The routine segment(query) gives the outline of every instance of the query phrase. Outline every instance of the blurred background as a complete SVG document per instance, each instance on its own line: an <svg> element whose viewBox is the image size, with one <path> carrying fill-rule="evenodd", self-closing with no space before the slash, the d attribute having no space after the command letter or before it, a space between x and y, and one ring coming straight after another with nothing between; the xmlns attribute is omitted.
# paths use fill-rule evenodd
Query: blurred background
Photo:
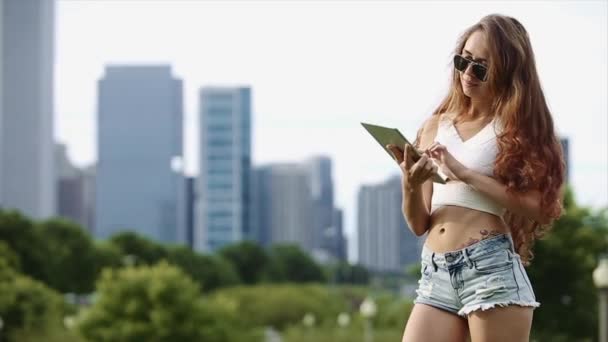
<svg viewBox="0 0 608 342"><path fill-rule="evenodd" d="M498 13L517 17L529 31L540 77L567 160L566 214L556 222L551 233L536 244L534 261L528 270L541 307L535 311L533 337L535 341L606 341L608 337L608 260L603 253L608 253L608 1L445 2L381 1L238 1L0 0L0 341L338 341L399 341L410 311L420 270L418 264L423 239L411 234L401 213L400 172L395 164L360 125L360 121L395 127L412 139L447 91L453 50L460 33L487 14Z"/></svg>

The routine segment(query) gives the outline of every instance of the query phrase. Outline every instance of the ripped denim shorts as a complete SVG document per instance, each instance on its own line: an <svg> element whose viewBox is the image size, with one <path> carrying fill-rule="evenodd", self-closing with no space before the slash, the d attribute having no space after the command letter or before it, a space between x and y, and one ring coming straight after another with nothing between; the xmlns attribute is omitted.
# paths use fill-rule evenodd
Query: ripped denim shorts
<svg viewBox="0 0 608 342"><path fill-rule="evenodd" d="M528 277L524 269L519 255L514 252L512 237L507 234L502 234L481 241L460 250L444 253L435 253L425 246L422 251L421 270L422 274L414 303L424 304L445 310L464 317L476 310L486 310L499 306L517 305L536 308L540 305L536 300Z"/></svg>

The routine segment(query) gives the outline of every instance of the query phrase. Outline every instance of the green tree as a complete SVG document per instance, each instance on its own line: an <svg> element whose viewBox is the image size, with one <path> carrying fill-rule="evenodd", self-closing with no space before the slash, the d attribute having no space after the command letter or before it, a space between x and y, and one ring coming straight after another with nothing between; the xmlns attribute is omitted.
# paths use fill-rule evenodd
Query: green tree
<svg viewBox="0 0 608 342"><path fill-rule="evenodd" d="M83 312L77 323L78 328L87 341L103 341L128 342L145 341L149 342L162 341L230 341L235 340L230 330L230 320L225 320L223 315L218 315L202 303L198 285L178 268L163 261L155 266L130 267L121 269L105 269L97 285L98 299L88 311Z"/></svg>
<svg viewBox="0 0 608 342"><path fill-rule="evenodd" d="M356 264L354 265L345 262L341 262L335 266L331 272L333 273L333 278L336 283L345 284L354 284L365 285L369 283L370 276L368 270L364 266Z"/></svg>
<svg viewBox="0 0 608 342"><path fill-rule="evenodd" d="M162 245L139 235L133 232L121 232L111 237L110 242L118 248L123 256L130 256L135 257L135 262L138 264L143 264L152 265L167 257L167 249Z"/></svg>
<svg viewBox="0 0 608 342"><path fill-rule="evenodd" d="M95 263L95 273L98 277L101 273L104 268L118 268L124 265L124 257L122 254L120 249L115 245L108 241L95 241L93 248Z"/></svg>
<svg viewBox="0 0 608 342"><path fill-rule="evenodd" d="M266 267L268 263L268 256L262 247L255 243L248 241L244 241L236 244L226 246L219 251L218 253L233 264L242 282L246 284L254 284L259 282L262 278Z"/></svg>
<svg viewBox="0 0 608 342"><path fill-rule="evenodd" d="M20 270L20 261L18 256L8 245L8 244L3 241L0 241L0 260L4 260L5 261L7 266L12 269L17 271Z"/></svg>
<svg viewBox="0 0 608 342"><path fill-rule="evenodd" d="M46 284L62 293L76 293L80 294L93 292L94 287L94 283L97 276L96 268L95 251L93 247L93 243L88 233L83 230L79 225L71 221L59 218L55 218L46 221L40 222L38 226L40 236L45 243L48 252L48 256L45 265L48 273Z"/></svg>
<svg viewBox="0 0 608 342"><path fill-rule="evenodd" d="M48 282L48 273L46 267L46 263L49 258L49 252L34 223L26 217L16 211L6 211L0 210L0 240L6 243L14 252L18 257L20 262L21 272L33 278L44 282Z"/></svg>
<svg viewBox="0 0 608 342"><path fill-rule="evenodd" d="M270 251L270 260L266 275L268 280L272 282L325 282L325 276L321 267L307 254L298 247L294 245L274 245Z"/></svg>
<svg viewBox="0 0 608 342"><path fill-rule="evenodd" d="M6 260L0 259L0 315L3 321L3 328L0 332L0 340L5 341L21 341L16 335L25 331L35 331L43 333L61 326L65 307L61 296L43 284L28 277L17 273L7 265Z"/></svg>
<svg viewBox="0 0 608 342"><path fill-rule="evenodd" d="M173 264L179 267L195 281L200 285L201 289L207 291L211 291L221 287L235 285L240 283L239 277L232 264L220 256L212 255L201 255L194 252L189 248L182 246L170 247L168 253L168 261Z"/></svg>
<svg viewBox="0 0 608 342"><path fill-rule="evenodd" d="M553 228L545 238L537 242L534 249L535 255L528 272L538 300L542 304L535 312L533 329L535 337L541 341L576 341L596 338L597 324L597 295L592 279L592 273L597 264L598 254L608 251L608 222L604 210L594 214L589 209L578 207L574 201L572 193L568 190L564 201L566 210L565 215L555 222Z"/></svg>

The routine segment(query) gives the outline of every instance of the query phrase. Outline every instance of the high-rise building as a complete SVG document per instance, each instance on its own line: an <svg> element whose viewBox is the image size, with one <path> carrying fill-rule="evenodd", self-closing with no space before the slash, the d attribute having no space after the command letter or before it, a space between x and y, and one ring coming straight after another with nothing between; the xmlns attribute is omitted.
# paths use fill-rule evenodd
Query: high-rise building
<svg viewBox="0 0 608 342"><path fill-rule="evenodd" d="M314 202L311 195L310 182L310 173L307 167L301 164L287 163L267 165L255 169L255 197L254 216L256 231L258 235L258 241L265 246L276 244L294 244L308 252L313 252L314 235L313 230Z"/></svg>
<svg viewBox="0 0 608 342"><path fill-rule="evenodd" d="M91 233L93 233L94 203L94 166L90 166L85 168L80 168L73 165L68 156L66 144L56 144L56 157L55 161L57 180L57 215L72 220Z"/></svg>
<svg viewBox="0 0 608 342"><path fill-rule="evenodd" d="M183 142L182 81L174 77L170 65L153 66L106 66L104 77L99 81L98 120L98 161L96 170L95 231L96 236L106 238L120 231L129 230L160 242L185 243L185 183L181 168Z"/></svg>
<svg viewBox="0 0 608 342"><path fill-rule="evenodd" d="M250 210L251 202L251 90L247 87L228 88L214 87L205 87L200 90L200 174L197 196L196 228L194 237L196 250L210 252L229 244L252 238Z"/></svg>
<svg viewBox="0 0 608 342"><path fill-rule="evenodd" d="M345 255L344 246L345 242L342 230L342 214L341 210L336 209L334 205L334 187L332 177L332 162L330 158L326 156L316 156L307 160L303 165L308 169L309 175L310 187L313 204L313 214L311 232L313 235L313 254L319 262L326 262L334 260L345 260Z"/></svg>
<svg viewBox="0 0 608 342"><path fill-rule="evenodd" d="M272 242L270 224L272 189L272 167L269 165L265 166L252 168L252 176L251 180L252 186L251 217L251 225L252 239L264 247L269 247Z"/></svg>
<svg viewBox="0 0 608 342"><path fill-rule="evenodd" d="M47 218L56 213L56 178L54 172L53 110L54 23L55 0L1 0L0 5L0 181L0 207L19 210L24 214L36 219Z"/></svg>
<svg viewBox="0 0 608 342"><path fill-rule="evenodd" d="M417 243L417 238L409 230L402 213L402 206L401 181L399 177L394 177L381 184L375 185L365 185L360 188L358 195L358 219L359 263L373 271L388 272L404 272L407 265L418 262L420 249Z"/></svg>
<svg viewBox="0 0 608 342"><path fill-rule="evenodd" d="M328 244L327 248L337 260L342 261L347 261L347 241L343 229L343 210L335 208L333 214L332 228L328 238L326 238L327 244Z"/></svg>
<svg viewBox="0 0 608 342"><path fill-rule="evenodd" d="M96 174L96 165L92 164L82 169L83 187L84 194L83 196L84 200L85 220L84 226L87 227L91 235L95 236L95 196Z"/></svg>
<svg viewBox="0 0 608 342"><path fill-rule="evenodd" d="M310 193L313 203L313 212L311 231L313 242L313 249L318 250L325 250L328 248L331 231L333 226L334 210L334 200L332 176L331 172L332 168L331 159L324 156L318 156L309 159L303 164L309 171Z"/></svg>
<svg viewBox="0 0 608 342"><path fill-rule="evenodd" d="M192 177L188 177L185 179L186 183L185 187L186 205L186 217L185 221L186 233L186 243L190 248L194 248L194 240L195 218L195 211L197 199L196 196L196 178Z"/></svg>
<svg viewBox="0 0 608 342"><path fill-rule="evenodd" d="M66 144L56 144L55 159L57 182L57 214L62 217L67 218L79 224L84 228L86 227L87 215L85 207L85 183L84 172L72 164L68 157Z"/></svg>
<svg viewBox="0 0 608 342"><path fill-rule="evenodd" d="M340 260L346 260L346 253L342 222L342 211L334 208L333 191L333 183L331 177L331 160L326 157L313 157L302 163L271 164L255 168L252 177L253 188L252 193L252 235L254 240L267 247L273 244L284 243L293 243L310 253L317 262L325 263Z"/></svg>

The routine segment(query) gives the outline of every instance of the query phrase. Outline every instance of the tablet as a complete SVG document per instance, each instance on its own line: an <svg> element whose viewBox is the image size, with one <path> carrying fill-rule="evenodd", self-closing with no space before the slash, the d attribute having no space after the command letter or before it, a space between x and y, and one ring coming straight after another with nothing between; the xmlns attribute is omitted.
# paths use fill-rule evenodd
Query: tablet
<svg viewBox="0 0 608 342"><path fill-rule="evenodd" d="M413 158L415 161L419 160L421 156L418 152L414 145L403 136L398 129L374 125L366 123L361 123L364 127L390 156L394 160L396 160L393 154L386 146L392 143L402 149L406 143L414 147L415 154ZM433 175L433 182L444 184L447 182L447 176L442 171L438 169L437 173Z"/></svg>

